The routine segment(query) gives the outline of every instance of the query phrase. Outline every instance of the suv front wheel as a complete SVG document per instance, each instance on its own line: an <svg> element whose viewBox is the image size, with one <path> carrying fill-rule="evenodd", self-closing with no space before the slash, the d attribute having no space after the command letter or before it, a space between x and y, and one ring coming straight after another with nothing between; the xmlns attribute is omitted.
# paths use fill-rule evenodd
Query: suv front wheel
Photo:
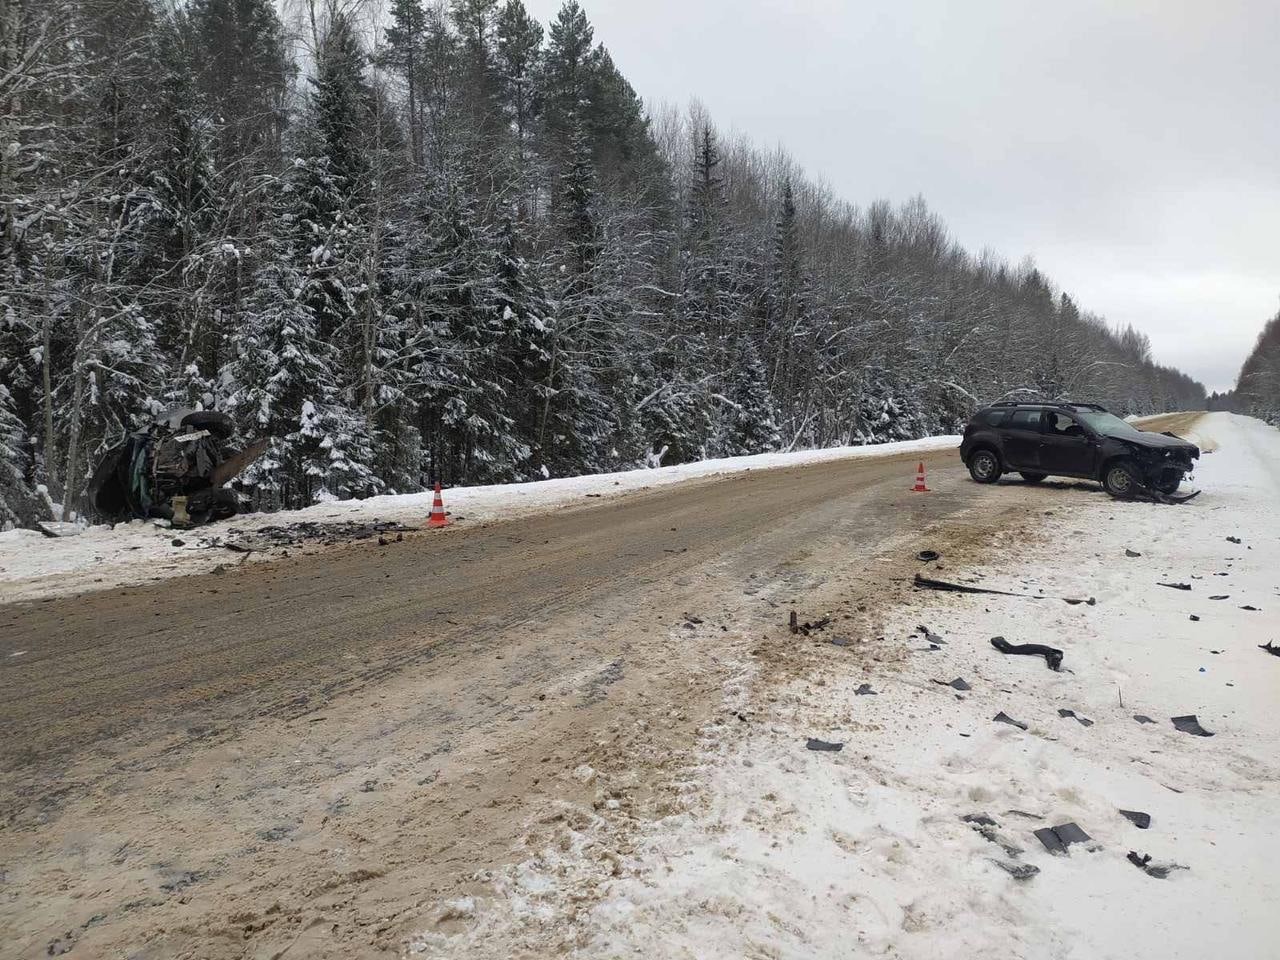
<svg viewBox="0 0 1280 960"><path fill-rule="evenodd" d="M1002 469L998 458L994 452L988 449L983 448L974 452L970 457L968 465L969 471L973 480L979 483L990 484L998 481L1002 473Z"/></svg>
<svg viewBox="0 0 1280 960"><path fill-rule="evenodd" d="M1103 477L1103 486L1111 496L1121 499L1130 499L1138 493L1141 487L1141 482L1136 468L1131 461L1125 459L1115 461L1107 467Z"/></svg>

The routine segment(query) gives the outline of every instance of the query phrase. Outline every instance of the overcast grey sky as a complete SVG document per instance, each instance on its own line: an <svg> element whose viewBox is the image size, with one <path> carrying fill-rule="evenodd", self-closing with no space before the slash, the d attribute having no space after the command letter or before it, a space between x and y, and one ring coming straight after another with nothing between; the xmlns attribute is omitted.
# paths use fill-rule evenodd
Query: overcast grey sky
<svg viewBox="0 0 1280 960"><path fill-rule="evenodd" d="M580 0L619 67L648 102L702 100L722 128L746 133L766 148L781 142L805 168L860 206L880 197L898 202L920 192L963 244L975 252L987 246L1014 262L1027 255L1084 307L1149 334L1158 361L1180 367L1216 390L1229 387L1263 323L1280 308L1280 0L877 0ZM525 0L531 12L548 24L561 0Z"/></svg>

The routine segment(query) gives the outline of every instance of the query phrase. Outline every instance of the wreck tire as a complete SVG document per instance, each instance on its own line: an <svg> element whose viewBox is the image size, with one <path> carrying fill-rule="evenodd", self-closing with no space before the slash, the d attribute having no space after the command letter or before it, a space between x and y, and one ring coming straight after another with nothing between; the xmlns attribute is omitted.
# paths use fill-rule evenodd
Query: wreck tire
<svg viewBox="0 0 1280 960"><path fill-rule="evenodd" d="M1142 485L1136 466L1131 460L1125 459L1112 461L1106 466L1102 480L1104 488L1112 497L1119 499L1133 499L1141 489Z"/></svg>
<svg viewBox="0 0 1280 960"><path fill-rule="evenodd" d="M984 484L992 484L998 481L1003 471L998 457L995 452L987 448L979 448L970 455L968 466L972 479L976 482Z"/></svg>
<svg viewBox="0 0 1280 960"><path fill-rule="evenodd" d="M1038 484L1047 478L1047 474L1035 472L1020 472L1020 475L1025 482L1029 484Z"/></svg>
<svg viewBox="0 0 1280 960"><path fill-rule="evenodd" d="M227 489L202 490L190 496L187 510L194 524L198 525L234 517L239 511L239 501L234 491Z"/></svg>
<svg viewBox="0 0 1280 960"><path fill-rule="evenodd" d="M216 437L220 439L228 439L235 433L235 424L231 417L224 413L217 411L195 411L182 418L181 425L197 430L207 430Z"/></svg>
<svg viewBox="0 0 1280 960"><path fill-rule="evenodd" d="M1175 472L1168 476L1163 477L1155 484L1155 488L1162 494L1167 496L1175 494L1181 485L1183 478L1183 474Z"/></svg>

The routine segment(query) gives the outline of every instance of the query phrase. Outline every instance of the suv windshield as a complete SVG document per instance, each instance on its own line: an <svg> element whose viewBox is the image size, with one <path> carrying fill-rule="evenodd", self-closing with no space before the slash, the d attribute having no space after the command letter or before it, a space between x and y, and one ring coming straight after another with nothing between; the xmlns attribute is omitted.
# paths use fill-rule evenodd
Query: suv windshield
<svg viewBox="0 0 1280 960"><path fill-rule="evenodd" d="M1130 424L1112 414L1105 412L1080 410L1074 411L1074 415L1097 433L1107 436L1119 436L1135 434L1140 432Z"/></svg>

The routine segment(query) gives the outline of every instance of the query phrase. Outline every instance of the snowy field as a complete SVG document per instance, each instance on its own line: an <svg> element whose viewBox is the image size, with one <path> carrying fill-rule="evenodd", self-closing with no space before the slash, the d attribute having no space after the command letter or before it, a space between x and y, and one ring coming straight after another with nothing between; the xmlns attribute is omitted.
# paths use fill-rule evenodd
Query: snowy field
<svg viewBox="0 0 1280 960"><path fill-rule="evenodd" d="M745 676L725 688L728 709L749 711L752 721L708 730L697 767L688 772L689 808L644 827L618 869L592 897L578 896L592 851L605 842L586 826L566 849L545 851L495 883L508 899L452 905L468 926L454 935L425 934L414 950L430 956L486 956L506 927L572 916L582 957L745 958L1053 958L1057 960L1257 960L1280 955L1280 832L1275 819L1280 803L1280 660L1258 647L1280 639L1280 431L1232 414L1210 414L1191 438L1218 449L1202 458L1196 483L1206 492L1188 507L1116 502L1099 495L1076 495L1044 518L1043 538L1029 548L1013 533L986 565L942 568L934 575L1046 598L916 592L867 647L832 648L818 672L771 687L756 676L754 698L744 700ZM1061 673L1039 656L1002 656L988 641L996 635L1064 650ZM1091 839L1051 855L1033 831L1076 823ZM1211 737L1180 732L1170 720L1193 714ZM843 745L838 753L805 749L809 737ZM1150 815L1146 830L1121 815L1121 809ZM1060 597L1095 598L1096 604L1068 605ZM917 624L939 637L933 650ZM1026 727L992 721L1001 712ZM968 691L941 685L963 677ZM877 648L905 655L874 657Z"/></svg>
<svg viewBox="0 0 1280 960"><path fill-rule="evenodd" d="M319 504L303 510L251 515L189 531L174 531L154 522L138 521L114 526L95 526L74 537L52 539L32 530L16 530L0 533L0 603L61 595L108 586L139 583L208 570L218 565L241 561L245 555L228 552L218 544L249 536L262 527L307 522L326 524L384 521L416 527L424 524L433 503L433 492ZM844 447L703 461L675 466L517 484L454 488L445 491L446 508L453 519L467 523L503 519L583 504L589 498L610 497L687 481L734 473L842 460L956 449L960 437L942 436L870 446ZM254 554L251 563L270 559L270 554Z"/></svg>

